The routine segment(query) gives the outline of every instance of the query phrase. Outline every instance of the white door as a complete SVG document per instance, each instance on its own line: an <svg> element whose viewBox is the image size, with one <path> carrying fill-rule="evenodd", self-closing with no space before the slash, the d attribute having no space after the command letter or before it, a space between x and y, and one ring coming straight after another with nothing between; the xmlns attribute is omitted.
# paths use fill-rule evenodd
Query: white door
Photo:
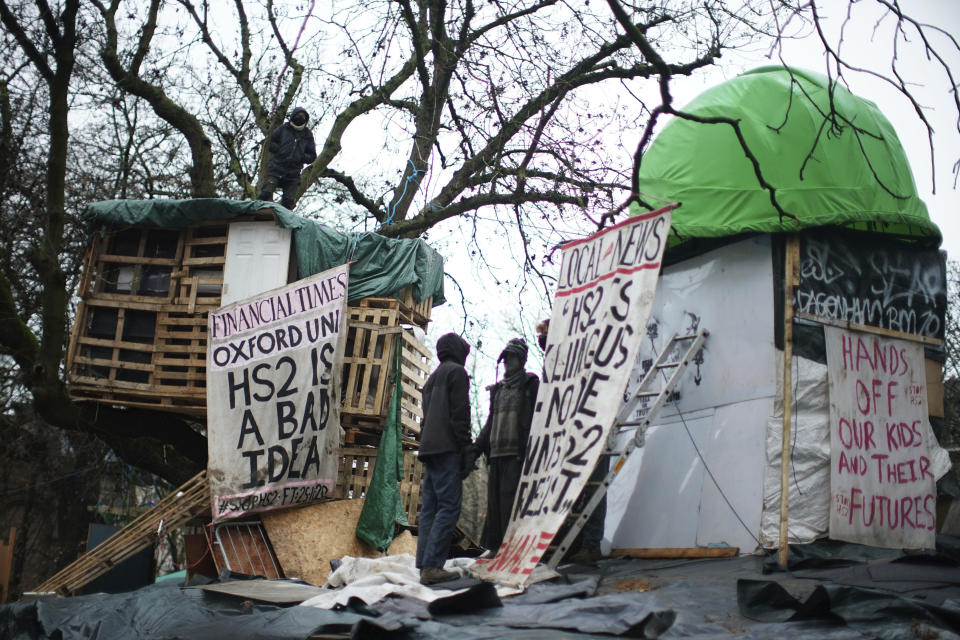
<svg viewBox="0 0 960 640"><path fill-rule="evenodd" d="M221 304L226 305L287 284L287 280L291 246L292 230L278 227L273 221L243 221L231 223L229 227Z"/></svg>

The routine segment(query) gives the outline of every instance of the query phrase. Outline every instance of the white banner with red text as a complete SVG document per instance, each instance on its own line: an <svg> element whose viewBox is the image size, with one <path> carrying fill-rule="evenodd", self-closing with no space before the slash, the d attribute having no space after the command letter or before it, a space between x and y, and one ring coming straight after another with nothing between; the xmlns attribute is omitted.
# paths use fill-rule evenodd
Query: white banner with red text
<svg viewBox="0 0 960 640"><path fill-rule="evenodd" d="M555 294L546 345L543 378L539 390L522 473L514 501L511 520L500 548L494 558L479 560L472 571L477 577L509 585L523 585L555 536L587 482L605 446L637 356L652 304L671 221L673 205L636 217L563 247L558 287Z"/></svg>
<svg viewBox="0 0 960 640"><path fill-rule="evenodd" d="M929 423L923 344L826 326L831 436L830 516L829 535L834 539L887 548L934 548L936 531L936 480L949 469L949 457L936 440Z"/></svg>

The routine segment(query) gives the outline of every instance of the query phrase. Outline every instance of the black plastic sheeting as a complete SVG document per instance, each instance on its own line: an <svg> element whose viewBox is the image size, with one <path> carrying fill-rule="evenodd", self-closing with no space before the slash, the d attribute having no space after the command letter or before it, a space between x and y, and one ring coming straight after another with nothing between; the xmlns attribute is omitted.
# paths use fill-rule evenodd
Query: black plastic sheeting
<svg viewBox="0 0 960 640"><path fill-rule="evenodd" d="M268 605L163 583L125 594L52 598L0 607L0 638L31 640L38 638L88 639L247 638L305 639L315 634L355 639L456 640L528 639L647 638L754 639L825 640L914 638L945 640L960 639L960 556L955 539L938 538L937 552L908 554L840 543L827 543L791 548L791 571L771 571L776 562L759 556L702 560L604 560L592 565L567 565L560 579L531 586L525 594L500 600L490 584L463 580L469 591L428 603L408 597L388 597L370 606L355 599L337 611Z"/></svg>
<svg viewBox="0 0 960 640"><path fill-rule="evenodd" d="M54 597L0 606L0 638L7 640L32 640L44 638L63 640L109 640L135 638L143 640L162 639L221 640L225 638L241 638L255 640L300 640L320 631L328 633L348 632L360 616L303 607L280 607L207 592L197 589L181 589L174 581L167 581L122 594L95 594L66 598Z"/></svg>
<svg viewBox="0 0 960 640"><path fill-rule="evenodd" d="M640 593L618 593L587 597L596 587L596 579L574 585L562 584L538 585L532 597L499 599L492 584L479 582L466 592L439 599L428 604L412 598L388 598L365 610L381 614L363 623L363 628L354 632L353 638L384 638L394 634L415 632L415 638L434 638L440 640L514 637L515 630L524 629L537 630L539 637L592 637L659 638L672 624L677 615L673 611L651 608ZM424 621L438 623L430 626Z"/></svg>

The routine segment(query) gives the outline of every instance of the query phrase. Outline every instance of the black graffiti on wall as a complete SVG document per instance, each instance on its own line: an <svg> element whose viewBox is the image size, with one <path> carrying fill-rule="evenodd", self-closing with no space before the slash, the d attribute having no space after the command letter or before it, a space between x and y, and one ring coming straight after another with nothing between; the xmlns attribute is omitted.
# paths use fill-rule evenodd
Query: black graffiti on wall
<svg viewBox="0 0 960 640"><path fill-rule="evenodd" d="M866 325L933 338L943 339L946 305L946 279L944 259L938 250L920 248L871 235L842 233L835 231L805 235L801 240L799 280L794 299L796 311L827 319Z"/></svg>

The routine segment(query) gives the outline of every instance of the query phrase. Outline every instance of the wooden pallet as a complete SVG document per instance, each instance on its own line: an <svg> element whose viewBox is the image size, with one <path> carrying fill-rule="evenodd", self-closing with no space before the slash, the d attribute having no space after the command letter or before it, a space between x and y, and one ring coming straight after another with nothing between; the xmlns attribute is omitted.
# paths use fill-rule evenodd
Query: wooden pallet
<svg viewBox="0 0 960 640"><path fill-rule="evenodd" d="M430 320L433 303L431 297L419 302L413 297L413 287L409 286L404 288L396 294L402 306L409 310L408 312L413 322L425 330Z"/></svg>
<svg viewBox="0 0 960 640"><path fill-rule="evenodd" d="M75 561L36 587L35 592L42 593L56 592L65 595L75 594L85 585L141 550L155 543L158 530L162 526L163 530L175 529L196 518L209 515L209 489L205 470L173 491L156 505L99 545L83 554Z"/></svg>
<svg viewBox="0 0 960 640"><path fill-rule="evenodd" d="M372 447L344 447L342 451L337 484L337 494L344 499L364 497L372 479L377 457L377 449ZM420 489L422 477L422 465L413 451L405 451L403 460L404 476L400 484L401 496L409 523L415 525L420 507Z"/></svg>
<svg viewBox="0 0 960 640"><path fill-rule="evenodd" d="M432 306L432 297L420 302L416 301L413 296L413 286L408 286L398 291L391 297L367 297L350 303L350 307L370 309L387 309L397 311L400 322L407 324L415 324L425 331L430 321Z"/></svg>
<svg viewBox="0 0 960 640"><path fill-rule="evenodd" d="M393 390L391 382L395 350L399 344L401 351L401 406L400 417L403 439L411 443L418 441L422 419L422 389L429 374L431 354L411 330L400 327L401 315L396 300L388 300L384 306L352 306L348 309L349 321L344 353L341 422L356 443L369 435L376 436L382 428L388 413ZM376 303L385 299L368 299L363 301Z"/></svg>
<svg viewBox="0 0 960 640"><path fill-rule="evenodd" d="M207 313L220 305L228 226L226 222L200 224L180 229L134 228L118 229L104 233L88 252L78 293L81 298L67 356L68 392L77 401L98 401L199 415L205 414L205 374Z"/></svg>

